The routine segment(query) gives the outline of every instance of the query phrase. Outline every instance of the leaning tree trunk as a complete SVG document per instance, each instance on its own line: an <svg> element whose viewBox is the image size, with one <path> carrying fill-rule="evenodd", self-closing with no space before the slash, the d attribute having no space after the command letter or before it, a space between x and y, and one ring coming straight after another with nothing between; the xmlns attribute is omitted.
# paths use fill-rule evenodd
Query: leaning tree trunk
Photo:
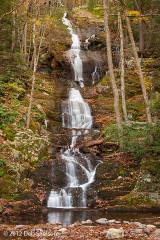
<svg viewBox="0 0 160 240"><path fill-rule="evenodd" d="M143 75L140 62L138 56L134 39L131 27L130 20L128 16L128 12L126 7L125 0L121 0L121 1L123 5L124 11L124 15L128 32L131 43L134 56L135 60L135 63L138 71L138 75L140 80L143 96L145 104L147 119L149 124L151 124L152 123L151 112L150 110L148 97L145 84Z"/></svg>
<svg viewBox="0 0 160 240"><path fill-rule="evenodd" d="M109 25L108 19L109 13L108 4L108 0L103 0L104 18L105 29L106 35L107 54L108 62L108 66L110 79L112 87L113 94L114 98L114 109L116 118L116 122L119 129L121 128L121 119L119 105L119 95L118 90L115 79L114 72L113 63L111 47L111 41Z"/></svg>

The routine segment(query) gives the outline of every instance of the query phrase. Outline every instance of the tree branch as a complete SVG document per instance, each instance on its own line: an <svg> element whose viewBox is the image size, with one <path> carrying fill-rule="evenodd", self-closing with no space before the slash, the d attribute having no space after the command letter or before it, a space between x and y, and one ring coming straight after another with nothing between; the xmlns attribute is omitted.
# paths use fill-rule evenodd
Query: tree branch
<svg viewBox="0 0 160 240"><path fill-rule="evenodd" d="M14 8L10 11L6 13L5 13L0 17L0 21L3 20L1 19L15 11L16 10L21 6L23 5L23 3L27 0L23 0L22 3L18 4L20 5L15 6L15 8Z"/></svg>

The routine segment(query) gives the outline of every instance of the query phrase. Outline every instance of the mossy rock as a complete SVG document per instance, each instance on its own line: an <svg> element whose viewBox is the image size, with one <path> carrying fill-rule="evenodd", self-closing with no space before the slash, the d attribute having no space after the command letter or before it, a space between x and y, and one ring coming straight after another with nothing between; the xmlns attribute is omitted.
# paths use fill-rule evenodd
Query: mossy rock
<svg viewBox="0 0 160 240"><path fill-rule="evenodd" d="M109 190L105 189L107 190L103 189L105 190L101 189L99 190L98 195L101 199L106 200L112 200L118 197L119 196L123 196L129 193L129 191L121 189L117 189L119 188L115 189L110 189L112 190L107 189Z"/></svg>
<svg viewBox="0 0 160 240"><path fill-rule="evenodd" d="M153 175L160 175L160 158L156 157L158 158L152 159L147 159L142 161L141 164L141 168L142 170L146 170L148 171Z"/></svg>
<svg viewBox="0 0 160 240"><path fill-rule="evenodd" d="M138 207L150 205L148 206L154 206L155 204L155 202L149 198L148 194L144 193L139 193L132 191L134 192L132 192L127 195L123 197L122 202L124 201L127 205L137 206Z"/></svg>
<svg viewBox="0 0 160 240"><path fill-rule="evenodd" d="M15 181L15 176L14 179L9 179L11 178L6 179L4 175L3 178L0 179L0 187L1 185L0 190L0 196L6 196L4 197L8 196L9 199L10 194L16 192L17 190L17 183Z"/></svg>
<svg viewBox="0 0 160 240"><path fill-rule="evenodd" d="M160 165L159 158L154 158L156 159L146 159L141 162L140 169L141 169L139 177L135 187L135 190L138 192L151 192L160 193Z"/></svg>
<svg viewBox="0 0 160 240"><path fill-rule="evenodd" d="M46 114L48 119L50 119L58 122L62 122L62 117L60 112L47 111Z"/></svg>
<svg viewBox="0 0 160 240"><path fill-rule="evenodd" d="M21 180L19 184L18 189L20 192L25 191L27 189L31 188L32 187L34 182L32 181L34 180L27 178L25 178Z"/></svg>
<svg viewBox="0 0 160 240"><path fill-rule="evenodd" d="M128 174L124 168L122 164L123 163L117 162L113 162L107 161L107 162L100 164L97 168L96 175L96 179L102 180L109 179L115 179L119 176L127 176Z"/></svg>
<svg viewBox="0 0 160 240"><path fill-rule="evenodd" d="M16 133L15 139L13 143L13 148L14 148L22 154L22 160L28 162L33 166L41 161L46 157L48 156L48 148L49 144L47 136L41 136L37 134L34 134L32 130L30 129L28 129L28 130Z"/></svg>
<svg viewBox="0 0 160 240"><path fill-rule="evenodd" d="M40 124L36 121L33 119L30 121L30 128L34 133L38 131L39 133L40 129Z"/></svg>

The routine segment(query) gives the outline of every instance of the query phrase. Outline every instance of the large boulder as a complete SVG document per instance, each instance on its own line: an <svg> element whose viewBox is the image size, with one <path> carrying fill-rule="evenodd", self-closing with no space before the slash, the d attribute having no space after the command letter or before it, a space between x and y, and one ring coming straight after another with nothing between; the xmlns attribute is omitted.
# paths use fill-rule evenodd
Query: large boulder
<svg viewBox="0 0 160 240"><path fill-rule="evenodd" d="M37 134L33 133L34 132L30 129L26 129L28 130L21 131L16 133L15 139L13 143L13 148L15 148L18 152L19 150L19 157L21 154L21 160L28 162L33 165L34 165L42 160L45 155L47 155L47 150L49 143L47 136L41 136Z"/></svg>
<svg viewBox="0 0 160 240"><path fill-rule="evenodd" d="M106 238L109 239L117 239L125 237L124 236L124 231L122 227L118 229L114 228L110 228L107 232Z"/></svg>

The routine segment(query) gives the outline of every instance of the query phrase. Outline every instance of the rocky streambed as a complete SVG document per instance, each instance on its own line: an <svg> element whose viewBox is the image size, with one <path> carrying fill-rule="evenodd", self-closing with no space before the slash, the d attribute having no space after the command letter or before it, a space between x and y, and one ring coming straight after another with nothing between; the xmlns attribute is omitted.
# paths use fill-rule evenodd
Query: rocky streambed
<svg viewBox="0 0 160 240"><path fill-rule="evenodd" d="M2 224L1 226L0 235L1 239L44 239L42 240L49 239L55 239L53 240L62 239L75 239L73 240L80 239L100 239L127 239L125 240L132 239L147 239L156 240L160 239L160 230L156 225L147 224L143 224L139 222L121 221L117 221L113 219L109 220L105 218L101 218L94 221L89 220L80 222L76 222L73 224L65 227L60 224L62 223L55 223L53 224L49 223L45 224L29 225L8 225Z"/></svg>

